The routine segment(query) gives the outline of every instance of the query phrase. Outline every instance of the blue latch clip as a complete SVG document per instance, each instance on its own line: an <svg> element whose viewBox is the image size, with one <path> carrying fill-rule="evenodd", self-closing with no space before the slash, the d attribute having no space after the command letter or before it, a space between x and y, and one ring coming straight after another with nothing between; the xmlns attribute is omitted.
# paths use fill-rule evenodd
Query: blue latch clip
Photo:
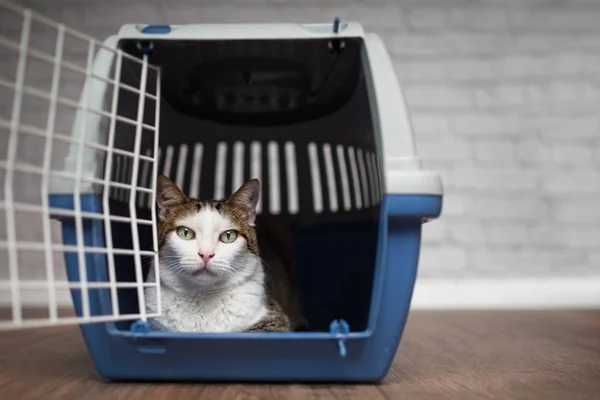
<svg viewBox="0 0 600 400"><path fill-rule="evenodd" d="M342 358L346 357L347 352L345 343L348 335L350 331L348 323L342 319L340 320L334 320L330 325L330 331L336 340L337 338L337 343L339 354Z"/></svg>

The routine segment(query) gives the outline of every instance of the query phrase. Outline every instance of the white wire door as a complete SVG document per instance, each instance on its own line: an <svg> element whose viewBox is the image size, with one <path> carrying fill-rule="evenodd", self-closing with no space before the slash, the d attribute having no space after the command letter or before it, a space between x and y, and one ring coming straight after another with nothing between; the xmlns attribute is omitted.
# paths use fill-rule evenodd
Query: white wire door
<svg viewBox="0 0 600 400"><path fill-rule="evenodd" d="M145 319L160 314L160 302L156 314L146 314L144 289L157 283L144 283L147 268L157 257L156 217L154 204L156 179L147 179L157 174L158 127L160 104L160 70L148 63L148 55L141 51L139 57L124 53L114 38L102 43L28 10L0 0L0 330L74 323ZM126 110L119 106L119 98L135 96L137 108ZM136 206L142 203L150 203L150 210L141 210ZM142 154L141 148L155 151Z"/></svg>

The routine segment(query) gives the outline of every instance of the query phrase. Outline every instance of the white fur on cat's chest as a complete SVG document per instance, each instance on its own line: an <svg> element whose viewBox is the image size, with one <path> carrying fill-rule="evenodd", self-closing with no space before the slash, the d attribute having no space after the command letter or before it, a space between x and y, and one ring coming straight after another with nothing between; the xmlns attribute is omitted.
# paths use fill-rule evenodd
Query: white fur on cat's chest
<svg viewBox="0 0 600 400"><path fill-rule="evenodd" d="M238 332L243 331L261 320L268 313L265 297L265 291L262 283L251 280L232 290L227 290L214 295L207 296L200 294L193 295L176 291L163 286L162 291L162 314L155 319L166 328L173 331L194 332ZM153 286L145 290L148 312L156 312L156 290Z"/></svg>

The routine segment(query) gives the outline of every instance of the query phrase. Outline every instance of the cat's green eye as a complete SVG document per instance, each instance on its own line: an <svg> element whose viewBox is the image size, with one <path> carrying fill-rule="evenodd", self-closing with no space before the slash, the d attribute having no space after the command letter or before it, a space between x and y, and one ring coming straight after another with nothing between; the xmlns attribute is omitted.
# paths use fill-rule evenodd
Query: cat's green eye
<svg viewBox="0 0 600 400"><path fill-rule="evenodd" d="M233 230L229 230L224 232L220 235L219 240L223 242L224 243L231 243L235 241L237 239L238 235L237 231Z"/></svg>
<svg viewBox="0 0 600 400"><path fill-rule="evenodd" d="M181 226L177 228L176 232L178 236L182 239L187 240L191 240L195 238L195 232L192 230L184 226Z"/></svg>

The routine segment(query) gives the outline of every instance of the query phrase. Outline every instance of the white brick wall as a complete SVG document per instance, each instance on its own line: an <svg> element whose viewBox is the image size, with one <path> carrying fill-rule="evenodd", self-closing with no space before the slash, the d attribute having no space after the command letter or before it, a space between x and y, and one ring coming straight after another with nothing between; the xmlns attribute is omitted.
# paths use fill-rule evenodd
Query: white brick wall
<svg viewBox="0 0 600 400"><path fill-rule="evenodd" d="M446 195L443 218L425 225L420 273L422 277L443 277L600 276L600 23L600 1L509 0L400 0L396 1L322 0L122 0L36 0L22 2L73 27L102 38L115 32L121 24L131 22L188 23L192 22L281 21L315 22L331 20L335 15L361 21L367 30L377 32L383 37L391 52L411 110L419 150L427 167L440 171L445 179Z"/></svg>

